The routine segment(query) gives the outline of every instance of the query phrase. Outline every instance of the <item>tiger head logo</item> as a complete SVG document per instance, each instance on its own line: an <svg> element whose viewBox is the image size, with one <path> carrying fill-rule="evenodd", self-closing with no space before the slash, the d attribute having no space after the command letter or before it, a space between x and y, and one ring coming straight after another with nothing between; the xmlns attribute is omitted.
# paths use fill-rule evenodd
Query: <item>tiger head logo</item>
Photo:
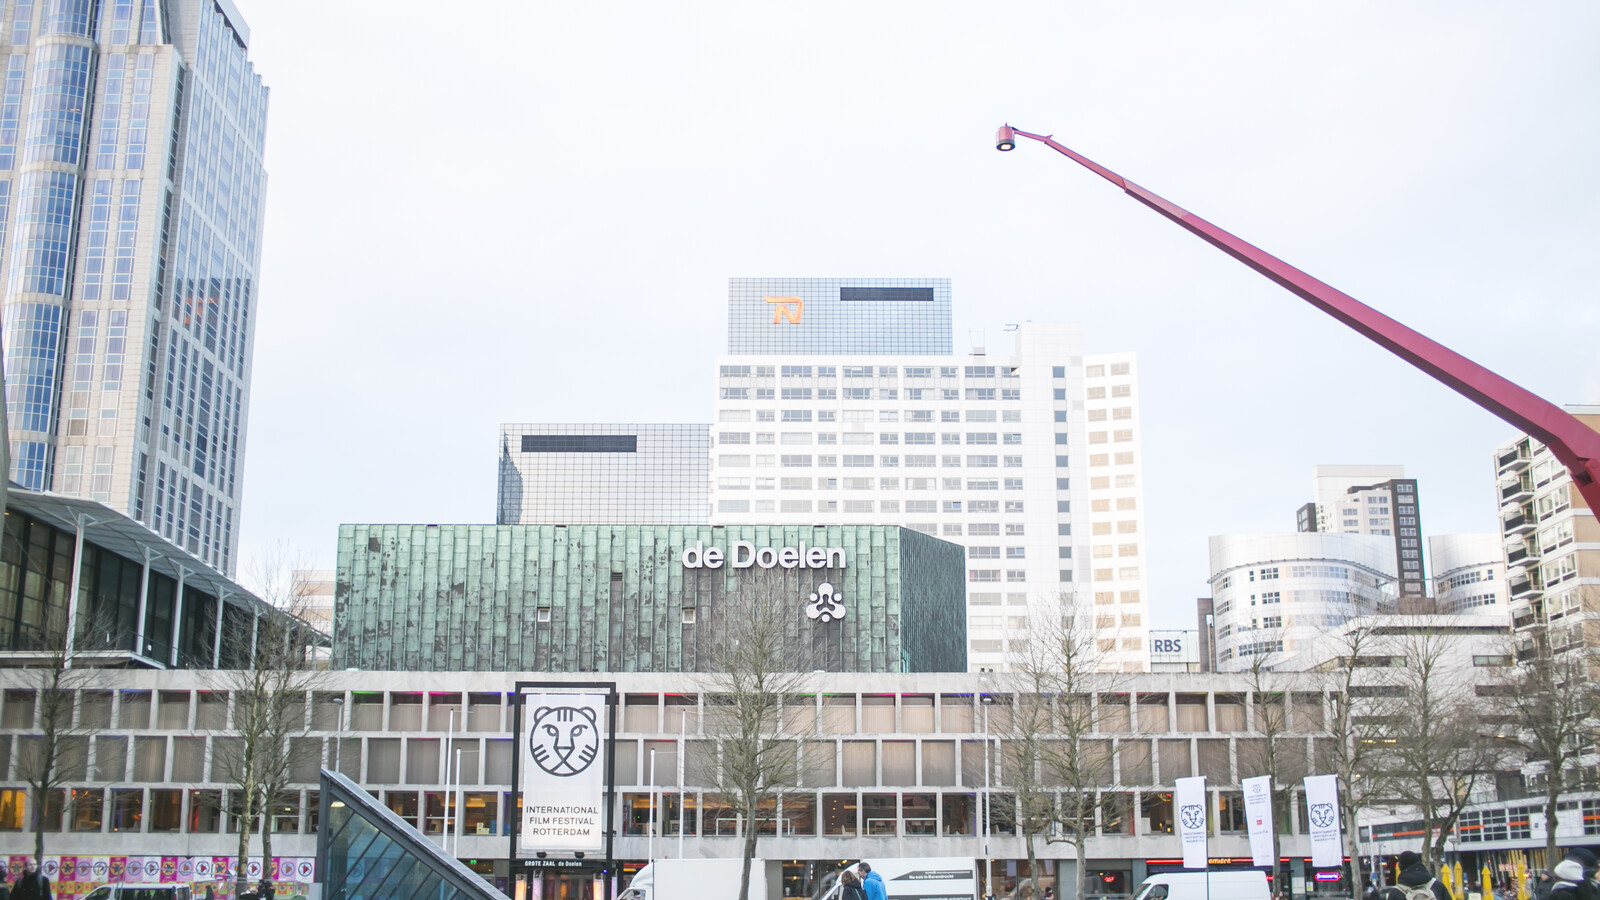
<svg viewBox="0 0 1600 900"><path fill-rule="evenodd" d="M599 732L594 711L590 708L562 706L558 707L542 707L536 711L529 737L530 754L537 765L547 773L560 777L569 777L585 771L599 754Z"/></svg>

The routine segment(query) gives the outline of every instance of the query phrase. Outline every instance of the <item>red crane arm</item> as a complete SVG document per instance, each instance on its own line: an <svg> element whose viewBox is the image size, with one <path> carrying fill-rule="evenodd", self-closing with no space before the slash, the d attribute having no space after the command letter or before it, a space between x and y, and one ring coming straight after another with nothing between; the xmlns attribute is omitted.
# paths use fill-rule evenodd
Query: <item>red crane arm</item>
<svg viewBox="0 0 1600 900"><path fill-rule="evenodd" d="M1051 136L1032 134L1004 126L999 133L1002 143L1014 135L1041 142L1106 179L1142 203L1366 337L1547 446L1567 468L1592 513L1600 516L1600 434L1557 406L1225 230L1126 179L1053 140Z"/></svg>

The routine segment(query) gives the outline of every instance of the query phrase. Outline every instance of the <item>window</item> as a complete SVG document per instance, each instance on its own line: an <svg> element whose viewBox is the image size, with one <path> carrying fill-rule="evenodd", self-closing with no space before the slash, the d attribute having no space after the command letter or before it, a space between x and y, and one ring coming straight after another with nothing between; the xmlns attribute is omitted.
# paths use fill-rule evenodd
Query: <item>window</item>
<svg viewBox="0 0 1600 900"><path fill-rule="evenodd" d="M782 422L808 422L812 421L812 410L782 410Z"/></svg>

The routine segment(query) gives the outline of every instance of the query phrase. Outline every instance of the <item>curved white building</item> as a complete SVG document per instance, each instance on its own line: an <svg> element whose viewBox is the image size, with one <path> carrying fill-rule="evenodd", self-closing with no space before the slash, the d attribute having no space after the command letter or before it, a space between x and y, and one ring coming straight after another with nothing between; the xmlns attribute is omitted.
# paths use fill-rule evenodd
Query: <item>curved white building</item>
<svg viewBox="0 0 1600 900"><path fill-rule="evenodd" d="M1459 534L1428 537L1429 558L1433 575L1435 604L1438 613L1454 613L1489 616L1508 616L1505 558L1500 536L1496 534Z"/></svg>
<svg viewBox="0 0 1600 900"><path fill-rule="evenodd" d="M1379 536L1330 533L1298 533L1290 534L1248 534L1212 536L1209 542L1217 670L1234 671L1245 669L1259 655L1291 653L1323 631L1356 616L1393 610L1397 578L1392 540Z"/></svg>

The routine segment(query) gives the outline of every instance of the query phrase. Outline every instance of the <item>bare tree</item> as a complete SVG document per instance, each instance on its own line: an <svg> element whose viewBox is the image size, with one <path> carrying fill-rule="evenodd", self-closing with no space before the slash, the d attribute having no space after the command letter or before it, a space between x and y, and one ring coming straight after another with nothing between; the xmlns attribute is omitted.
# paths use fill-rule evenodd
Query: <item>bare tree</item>
<svg viewBox="0 0 1600 900"><path fill-rule="evenodd" d="M1243 673L1250 689L1254 737L1239 740L1237 752L1240 778L1267 776L1271 777L1271 801L1273 814L1272 859L1280 859L1280 836L1292 820L1295 786L1310 774L1307 763L1305 737L1292 735L1291 698L1295 688L1304 686L1305 679L1298 673L1277 671L1275 667L1281 660L1281 629L1267 629L1260 642L1269 646L1251 656L1250 666Z"/></svg>
<svg viewBox="0 0 1600 900"><path fill-rule="evenodd" d="M1584 747L1595 739L1600 714L1592 661L1582 648L1567 649L1546 626L1521 636L1521 646L1507 649L1505 662L1516 661L1503 669L1502 683L1490 686L1498 697L1494 737L1518 748L1525 763L1543 764L1540 779L1544 795L1547 860L1559 859L1557 828L1561 794L1580 785L1584 769L1578 762Z"/></svg>
<svg viewBox="0 0 1600 900"><path fill-rule="evenodd" d="M799 605L779 599L778 573L763 573L759 577L743 579L738 590L727 596L707 655L711 670L704 680L705 733L716 741L718 758L710 777L723 803L740 813L744 822L740 900L748 900L749 877L760 831L758 817L765 806L779 802L784 794L800 785L802 776L798 734L792 732L785 710L786 700L804 692L809 678L801 672L805 661L797 638Z"/></svg>
<svg viewBox="0 0 1600 900"><path fill-rule="evenodd" d="M1077 880L1070 895L1063 886L1062 900L1087 892L1087 841L1094 835L1096 814L1108 795L1097 792L1112 781L1113 769L1109 743L1095 738L1094 692L1110 689L1116 676L1106 665L1109 649L1099 641L1091 608L1078 603L1074 594L1062 593L1030 616L1028 637L1012 639L1007 663L1009 672L997 678L1010 703L1003 702L999 753L1000 784L1015 798L1011 806L993 811L998 819L1015 827L1027 850L1032 894L1039 897L1037 840L1042 837L1048 843L1069 842L1075 850Z"/></svg>
<svg viewBox="0 0 1600 900"><path fill-rule="evenodd" d="M1374 765L1384 794L1416 812L1423 824L1423 852L1436 867L1442 861L1446 843L1464 808L1473 800L1473 794L1493 772L1505 753L1483 733L1479 704L1472 682L1470 652L1458 636L1442 631L1411 629L1395 636L1386 667L1373 670L1381 688L1381 714L1370 717L1377 754Z"/></svg>
<svg viewBox="0 0 1600 900"><path fill-rule="evenodd" d="M1319 674L1321 686L1333 695L1331 715L1327 724L1330 751L1326 760L1319 760L1319 767L1337 776L1347 854L1351 860L1360 860L1358 823L1360 810L1366 806L1380 784L1375 766L1378 743L1374 739L1381 726L1372 723L1371 688L1363 682L1362 673L1371 671L1375 663L1388 661L1374 648L1377 641L1375 619L1365 618L1347 624L1337 640L1338 656Z"/></svg>
<svg viewBox="0 0 1600 900"><path fill-rule="evenodd" d="M230 693L233 720L226 739L214 742L216 759L225 780L232 783L234 796L226 808L238 827L236 890L247 891L247 867L251 834L259 828L264 866L271 866L272 807L290 794L288 787L307 749L305 743L296 739L309 731L305 698L325 677L325 671L316 665L313 649L323 640L300 616L308 595L300 583L303 571L281 547L259 564L255 579L259 592L273 609L258 608L251 613L239 613L236 623L223 622L223 656L235 667L215 673L219 688Z"/></svg>
<svg viewBox="0 0 1600 900"><path fill-rule="evenodd" d="M46 608L46 621L33 639L13 649L30 653L26 660L22 681L31 687L34 703L33 733L20 737L17 762L18 777L27 784L31 803L35 860L43 859L47 814L67 815L69 806L61 792L67 782L85 780L89 739L103 727L82 715L77 705L80 691L96 682L100 672L89 663L92 655L117 645L118 639L105 617L94 613L75 623L76 635L69 642L66 606L52 604Z"/></svg>

